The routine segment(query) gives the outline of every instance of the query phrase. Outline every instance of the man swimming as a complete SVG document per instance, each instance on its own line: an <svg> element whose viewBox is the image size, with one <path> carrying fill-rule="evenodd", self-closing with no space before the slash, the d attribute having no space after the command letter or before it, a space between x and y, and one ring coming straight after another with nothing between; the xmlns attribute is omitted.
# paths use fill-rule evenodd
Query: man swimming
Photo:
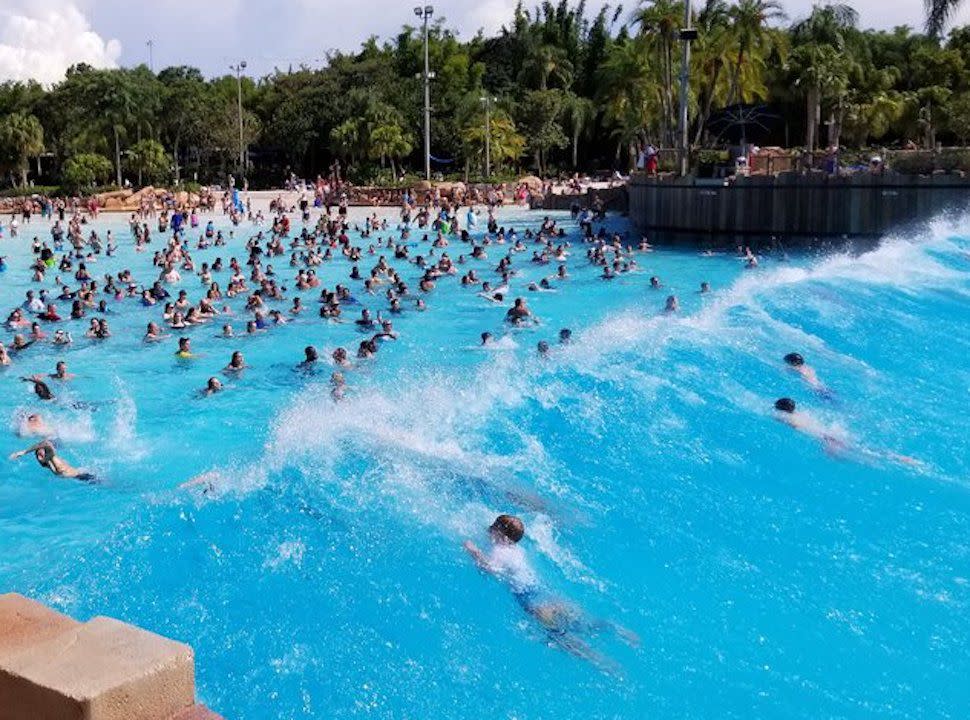
<svg viewBox="0 0 970 720"><path fill-rule="evenodd" d="M96 483L98 479L92 474L75 468L58 456L52 443L46 439L28 448L14 453L9 456L10 460L15 460L29 453L33 452L39 465L60 477L75 479L90 483Z"/></svg>
<svg viewBox="0 0 970 720"><path fill-rule="evenodd" d="M815 371L812 367L806 364L802 355L796 352L792 352L784 355L784 361L789 368L796 373L814 390L818 393L827 396L831 394L829 390L819 380Z"/></svg>
<svg viewBox="0 0 970 720"><path fill-rule="evenodd" d="M480 569L506 583L522 608L541 625L549 641L570 654L588 661L607 671L616 671L613 663L590 647L579 635L593 633L605 629L611 630L633 647L640 643L636 634L611 622L588 618L577 608L557 599L543 589L519 542L525 535L524 523L517 517L503 513L497 517L487 531L493 548L487 554L468 539L462 545Z"/></svg>
<svg viewBox="0 0 970 720"><path fill-rule="evenodd" d="M22 377L21 380L25 382L32 383L35 394L42 400L49 401L54 399L54 395L46 383L37 375L29 377Z"/></svg>
<svg viewBox="0 0 970 720"><path fill-rule="evenodd" d="M892 452L875 450L852 442L846 437L840 437L816 419L806 413L798 411L794 400L786 396L777 400L774 405L776 419L794 429L820 441L827 453L834 456L860 460L887 459L900 464L912 466L923 465L920 461L914 458Z"/></svg>

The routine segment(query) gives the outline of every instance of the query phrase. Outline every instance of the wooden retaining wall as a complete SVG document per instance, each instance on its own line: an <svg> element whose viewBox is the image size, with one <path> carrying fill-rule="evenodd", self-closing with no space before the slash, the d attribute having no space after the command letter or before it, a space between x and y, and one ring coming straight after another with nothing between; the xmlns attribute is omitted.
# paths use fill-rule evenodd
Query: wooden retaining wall
<svg viewBox="0 0 970 720"><path fill-rule="evenodd" d="M879 238L896 229L929 221L946 212L962 213L970 209L970 178L957 175L908 176L859 174L842 177L814 174L783 173L776 176L739 177L727 185L724 181L687 178L633 176L628 186L630 219L641 232L658 237L685 235L718 242L776 237L801 238L809 241L830 239Z"/></svg>

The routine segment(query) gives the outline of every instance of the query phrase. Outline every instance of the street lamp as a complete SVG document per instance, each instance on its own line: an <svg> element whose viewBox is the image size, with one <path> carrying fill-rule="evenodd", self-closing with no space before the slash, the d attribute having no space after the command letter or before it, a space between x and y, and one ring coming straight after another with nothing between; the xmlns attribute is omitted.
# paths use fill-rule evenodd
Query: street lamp
<svg viewBox="0 0 970 720"><path fill-rule="evenodd" d="M689 168L689 138L688 115L689 76L690 54L690 43L698 38L698 31L692 27L692 0L686 0L684 11L684 27L680 30L679 38L682 43L682 57L680 82L679 128L680 132L679 151L679 170L681 176L686 176Z"/></svg>
<svg viewBox="0 0 970 720"><path fill-rule="evenodd" d="M485 160L486 180L490 179L491 172L490 153L490 138L491 134L490 113L490 108L492 103L497 101L497 98L485 96L479 99L484 104L485 110L485 127L486 131L485 142Z"/></svg>
<svg viewBox="0 0 970 720"><path fill-rule="evenodd" d="M414 14L423 20L424 52L424 71L423 75L424 87L424 129L425 151L425 168L426 180L430 181L431 177L430 162L430 81L433 76L429 71L429 44L428 25L434 11L432 5L414 7Z"/></svg>
<svg viewBox="0 0 970 720"><path fill-rule="evenodd" d="M246 170L244 140L243 125L241 82L241 72L246 69L247 65L246 61L242 60L235 66L230 65L230 69L236 71L237 81L237 103L239 136L239 165L241 173L244 175Z"/></svg>

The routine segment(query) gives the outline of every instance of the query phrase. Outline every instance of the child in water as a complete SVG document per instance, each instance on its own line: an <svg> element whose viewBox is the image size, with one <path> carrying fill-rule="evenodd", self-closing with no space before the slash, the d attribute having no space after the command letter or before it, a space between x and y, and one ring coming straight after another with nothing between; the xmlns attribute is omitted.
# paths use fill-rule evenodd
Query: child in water
<svg viewBox="0 0 970 720"><path fill-rule="evenodd" d="M525 534L524 523L516 516L501 514L488 529L492 549L487 553L481 550L469 539L462 545L479 568L506 583L523 609L539 623L551 643L575 656L591 662L606 671L613 672L617 670L613 663L595 651L578 635L595 633L602 630L611 630L631 646L639 646L639 639L635 633L612 622L585 617L580 610L552 596L541 587L537 576L529 563L522 546L518 544Z"/></svg>

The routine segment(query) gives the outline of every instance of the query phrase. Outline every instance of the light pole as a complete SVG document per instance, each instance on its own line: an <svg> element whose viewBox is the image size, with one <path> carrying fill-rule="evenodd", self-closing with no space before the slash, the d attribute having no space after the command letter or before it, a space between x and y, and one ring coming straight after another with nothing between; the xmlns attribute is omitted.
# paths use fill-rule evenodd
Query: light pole
<svg viewBox="0 0 970 720"><path fill-rule="evenodd" d="M236 72L237 78L237 103L239 136L239 165L241 174L244 175L246 170L244 140L242 104L241 83L241 72L247 68L247 61L243 60L234 66L229 67Z"/></svg>
<svg viewBox="0 0 970 720"><path fill-rule="evenodd" d="M433 6L426 5L422 7L414 7L414 14L423 19L424 53L424 71L423 75L424 85L424 130L425 152L425 170L426 180L430 181L431 177L430 162L430 117L431 113L430 106L430 81L432 76L429 70L429 44L428 25L434 11Z"/></svg>
<svg viewBox="0 0 970 720"><path fill-rule="evenodd" d="M149 67L152 72L154 72L153 55L153 40L149 39L146 43L148 49L149 59Z"/></svg>
<svg viewBox="0 0 970 720"><path fill-rule="evenodd" d="M485 160L486 180L490 180L491 171L490 148L491 125L490 120L490 111L491 103L496 102L497 98L485 96L480 98L485 107L485 127L486 131L485 140Z"/></svg>
<svg viewBox="0 0 970 720"><path fill-rule="evenodd" d="M684 25L679 34L683 46L682 51L682 62L680 78L680 92L679 125L680 134L679 149L679 170L682 177L687 175L689 167L689 141L688 112L689 76L690 54L690 43L698 37L697 30L692 28L692 5L691 0L686 0L685 4Z"/></svg>

